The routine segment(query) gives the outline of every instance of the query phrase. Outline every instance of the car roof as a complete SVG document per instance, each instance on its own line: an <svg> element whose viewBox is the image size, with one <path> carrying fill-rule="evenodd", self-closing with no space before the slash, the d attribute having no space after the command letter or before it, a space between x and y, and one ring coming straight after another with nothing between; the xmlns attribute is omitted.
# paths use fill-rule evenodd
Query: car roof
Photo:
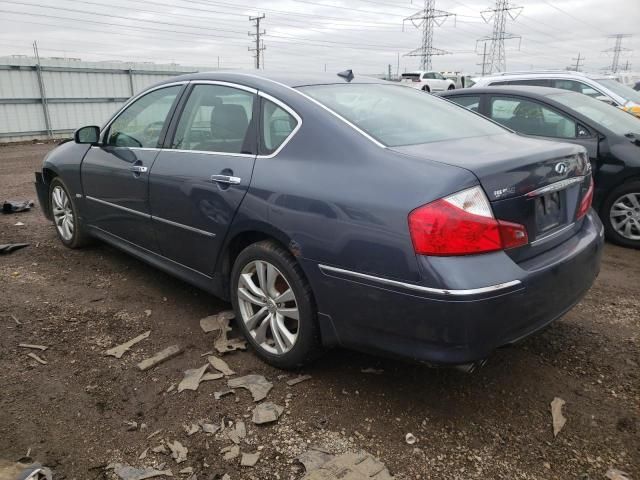
<svg viewBox="0 0 640 480"><path fill-rule="evenodd" d="M612 76L601 74L594 74L574 71L556 70L542 70L538 71L522 71L506 72L480 77L476 77L480 80L491 80L515 78L584 78L596 80L597 79L606 79L613 78Z"/></svg>
<svg viewBox="0 0 640 480"><path fill-rule="evenodd" d="M492 94L509 95L522 95L532 97L546 97L557 94L566 93L578 95L583 95L580 93L556 88L533 86L508 86L477 87L453 90L441 93L440 95L444 97L466 95Z"/></svg>
<svg viewBox="0 0 640 480"><path fill-rule="evenodd" d="M158 85L179 81L192 80L229 81L248 85L259 89L261 84L269 84L278 83L290 87L297 87L311 85L354 83L356 84L387 83L386 81L376 78L359 75L355 72L353 79L349 82L346 78L335 73L285 72L272 71L239 70L235 71L215 71L194 73L171 78L159 83Z"/></svg>

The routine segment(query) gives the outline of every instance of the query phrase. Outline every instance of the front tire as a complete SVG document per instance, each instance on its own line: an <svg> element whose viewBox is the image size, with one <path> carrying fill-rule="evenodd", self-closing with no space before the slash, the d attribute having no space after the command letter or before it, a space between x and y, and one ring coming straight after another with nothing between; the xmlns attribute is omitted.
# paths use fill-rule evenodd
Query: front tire
<svg viewBox="0 0 640 480"><path fill-rule="evenodd" d="M298 367L311 361L319 354L321 348L315 303L311 289L299 265L287 251L273 241L263 241L251 245L241 252L235 261L231 275L231 297L239 327L257 355L267 363L278 368L289 369Z"/></svg>
<svg viewBox="0 0 640 480"><path fill-rule="evenodd" d="M62 180L56 177L51 181L49 189L49 204L57 235L60 240L66 247L74 249L79 248L87 244L89 239L85 232L78 215L78 210L68 189Z"/></svg>
<svg viewBox="0 0 640 480"><path fill-rule="evenodd" d="M633 248L640 249L640 181L633 181L621 185L613 189L609 194L603 203L600 214L604 224L606 237L612 242L622 246Z"/></svg>
<svg viewBox="0 0 640 480"><path fill-rule="evenodd" d="M446 89L450 91L450 90L454 90L455 88L455 86L453 85L449 85L450 86Z"/></svg>
<svg viewBox="0 0 640 480"><path fill-rule="evenodd" d="M430 93L431 91L430 87L427 85L426 85L422 88L422 92L423 91L427 93Z"/></svg>

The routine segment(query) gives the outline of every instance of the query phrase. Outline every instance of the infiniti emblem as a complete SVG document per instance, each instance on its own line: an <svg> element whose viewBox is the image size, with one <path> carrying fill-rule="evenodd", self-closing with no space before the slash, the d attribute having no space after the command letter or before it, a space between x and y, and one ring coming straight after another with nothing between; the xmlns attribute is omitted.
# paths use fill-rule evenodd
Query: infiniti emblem
<svg viewBox="0 0 640 480"><path fill-rule="evenodd" d="M560 162L555 165L555 171L559 174L564 174L567 172L568 168L568 167L567 163L563 162Z"/></svg>

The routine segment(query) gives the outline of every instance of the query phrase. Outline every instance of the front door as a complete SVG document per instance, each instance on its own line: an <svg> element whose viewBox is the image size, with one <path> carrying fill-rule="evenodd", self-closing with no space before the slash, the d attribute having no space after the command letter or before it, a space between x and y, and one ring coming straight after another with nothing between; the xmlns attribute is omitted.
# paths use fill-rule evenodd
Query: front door
<svg viewBox="0 0 640 480"><path fill-rule="evenodd" d="M249 186L257 151L256 129L257 105L255 89L212 82L204 83L194 82L181 115L172 122L170 138L154 162L150 175L150 205L153 225L163 256L206 275L213 275L216 259L228 228Z"/></svg>
<svg viewBox="0 0 640 480"><path fill-rule="evenodd" d="M159 151L159 143L166 126L167 121L183 85L174 85L154 90L139 98L125 108L103 132L101 145L91 147L84 158L81 167L81 178L86 202L87 222L91 225L138 246L154 252L158 250L151 226L148 198L148 184L149 172Z"/></svg>

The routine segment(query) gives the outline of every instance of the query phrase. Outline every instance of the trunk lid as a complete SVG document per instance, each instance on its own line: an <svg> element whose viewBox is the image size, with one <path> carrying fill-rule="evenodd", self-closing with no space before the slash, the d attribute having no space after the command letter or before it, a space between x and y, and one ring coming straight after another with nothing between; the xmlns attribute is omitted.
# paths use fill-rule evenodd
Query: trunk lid
<svg viewBox="0 0 640 480"><path fill-rule="evenodd" d="M526 225L530 244L506 252L516 261L528 259L562 242L574 234L580 227L581 222L576 220L576 214L582 197L588 189L590 181L590 166L583 147L567 143L559 143L522 137L511 133L505 134L461 139L398 147L392 149L404 154L465 168L477 177L491 203L495 218Z"/></svg>

